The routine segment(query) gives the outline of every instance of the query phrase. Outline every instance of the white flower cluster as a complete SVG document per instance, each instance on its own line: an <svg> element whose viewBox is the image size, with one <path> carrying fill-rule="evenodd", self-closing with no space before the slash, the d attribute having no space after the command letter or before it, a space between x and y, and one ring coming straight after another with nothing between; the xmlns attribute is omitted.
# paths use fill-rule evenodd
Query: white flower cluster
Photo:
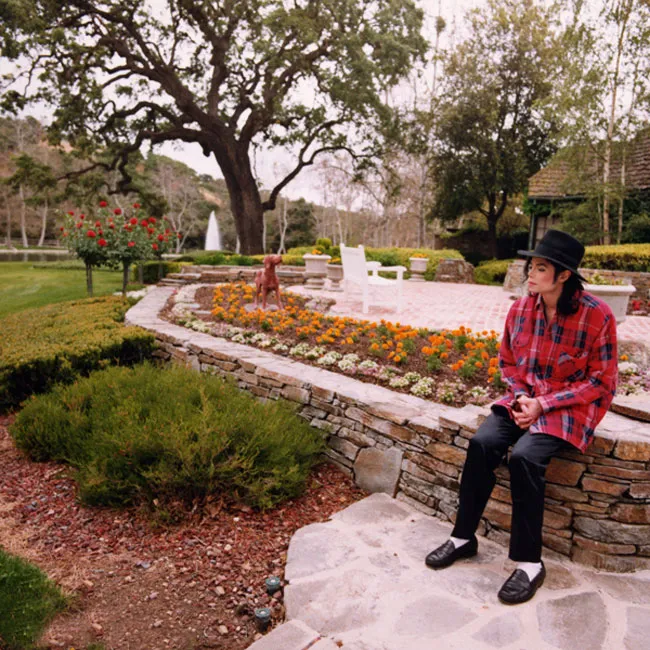
<svg viewBox="0 0 650 650"><path fill-rule="evenodd" d="M231 338L231 341L238 343L246 343L247 341L246 337L241 333L236 333L238 334L234 334Z"/></svg>
<svg viewBox="0 0 650 650"><path fill-rule="evenodd" d="M313 360L317 359L321 357L326 353L326 349L322 346L316 346L311 348L304 354L304 358L308 359Z"/></svg>
<svg viewBox="0 0 650 650"><path fill-rule="evenodd" d="M365 375L372 376L376 375L379 369L379 365L375 361L369 360L365 360L358 364L358 369L361 373Z"/></svg>
<svg viewBox="0 0 650 650"><path fill-rule="evenodd" d="M388 367L383 367L377 375L378 379L384 381L388 381L392 378L398 374L397 371L392 368Z"/></svg>
<svg viewBox="0 0 650 650"><path fill-rule="evenodd" d="M211 326L207 323L199 319L193 319L187 323L187 326L198 332L205 333L211 333Z"/></svg>
<svg viewBox="0 0 650 650"><path fill-rule="evenodd" d="M338 368L350 374L354 374L356 372L359 361L358 355L353 353L344 355L342 359L338 362Z"/></svg>
<svg viewBox="0 0 650 650"><path fill-rule="evenodd" d="M417 396L422 397L430 396L433 391L434 380L430 377L425 377L421 379L411 387L410 392Z"/></svg>
<svg viewBox="0 0 650 650"><path fill-rule="evenodd" d="M465 391L466 387L462 381L458 380L447 380L440 383L436 391L436 398L441 402L449 404L453 403L458 397L460 393Z"/></svg>
<svg viewBox="0 0 650 650"><path fill-rule="evenodd" d="M335 351L330 351L318 359L317 364L325 366L330 366L336 363L342 358L341 354Z"/></svg>
<svg viewBox="0 0 650 650"><path fill-rule="evenodd" d="M490 396L489 392L485 387L476 386L467 391L466 396L471 403L479 405L485 404L490 401Z"/></svg>
<svg viewBox="0 0 650 650"><path fill-rule="evenodd" d="M409 372L404 375L404 379L405 379L410 383L416 383L422 379L422 377L419 373L415 372Z"/></svg>
<svg viewBox="0 0 650 650"><path fill-rule="evenodd" d="M285 344L279 342L279 343L274 344L272 349L277 352L287 352L290 348Z"/></svg>
<svg viewBox="0 0 650 650"><path fill-rule="evenodd" d="M389 386L395 388L405 388L411 384L405 376L394 376L389 381Z"/></svg>
<svg viewBox="0 0 650 650"><path fill-rule="evenodd" d="M309 344L304 342L298 344L290 349L289 352L290 355L300 357L304 357L311 348Z"/></svg>

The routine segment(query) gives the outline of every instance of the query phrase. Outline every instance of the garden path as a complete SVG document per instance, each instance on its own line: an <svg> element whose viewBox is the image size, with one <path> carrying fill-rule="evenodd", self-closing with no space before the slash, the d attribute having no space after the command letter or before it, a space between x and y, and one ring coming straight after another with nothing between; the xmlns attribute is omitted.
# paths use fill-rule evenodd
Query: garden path
<svg viewBox="0 0 650 650"><path fill-rule="evenodd" d="M329 281L326 281L326 288L322 290L309 289L303 285L294 286L287 288L296 294L319 296L336 299L330 313L361 319L398 321L416 327L425 327L433 329L452 329L464 325L475 331L494 330L501 335L509 308L512 304L512 296L501 287L472 284L404 281L404 307L401 314L397 314L393 305L370 305L368 314L364 315L361 310L361 297L354 294L347 300L343 291L337 292L329 290ZM650 347L650 316L629 316L617 327L620 340L643 342Z"/></svg>
<svg viewBox="0 0 650 650"><path fill-rule="evenodd" d="M377 493L333 515L329 522L309 525L292 536L287 560L284 595L288 621L254 644L248 650L337 650L428 650L435 647L441 650L490 650L494 648L517 650L574 650L576 646L598 650L650 650L650 570L627 575L601 573L545 552L548 577L532 601L515 607L501 605L496 593L513 568L504 548L480 536L478 556L441 571L428 570L423 561L425 554L447 539L452 525L421 513L387 495Z"/></svg>

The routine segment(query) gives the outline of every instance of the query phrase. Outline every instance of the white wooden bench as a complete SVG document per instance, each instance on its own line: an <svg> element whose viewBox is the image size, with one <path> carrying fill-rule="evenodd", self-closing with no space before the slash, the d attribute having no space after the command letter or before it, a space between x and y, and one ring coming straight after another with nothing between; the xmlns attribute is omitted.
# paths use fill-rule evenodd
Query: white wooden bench
<svg viewBox="0 0 650 650"><path fill-rule="evenodd" d="M362 299L362 312L367 315L370 302L377 304L386 300L378 300L377 294L387 298L389 302L395 303L397 313L401 313L403 305L403 275L406 270L405 266L381 266L381 262L366 262L365 251L362 244L355 248L342 245L340 247L344 278L344 287L346 298L350 296L351 289L353 285L361 289ZM395 272L398 276L395 280L382 277L378 275L379 271ZM373 275L367 275L371 271Z"/></svg>

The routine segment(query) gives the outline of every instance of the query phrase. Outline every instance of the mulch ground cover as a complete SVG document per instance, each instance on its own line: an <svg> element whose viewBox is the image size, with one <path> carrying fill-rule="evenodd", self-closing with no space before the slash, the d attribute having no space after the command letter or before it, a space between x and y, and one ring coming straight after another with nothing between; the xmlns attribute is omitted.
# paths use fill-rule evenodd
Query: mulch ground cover
<svg viewBox="0 0 650 650"><path fill-rule="evenodd" d="M293 532L306 525L325 521L333 514L366 495L347 476L331 465L318 465L304 495L264 514L245 507L228 507L216 501L195 512L182 511L182 524L162 526L152 512L141 510L120 510L83 507L77 500L73 472L66 465L31 462L16 450L7 429L12 419L4 416L0 421L0 545L8 551L35 563L74 597L72 609L56 618L44 635L43 647L81 650L93 642L110 650L188 649L217 648L224 650L244 650L257 638L253 612L256 607L270 606L275 626L285 618L281 592L272 597L266 594L264 579L272 575L283 577L287 548Z"/></svg>

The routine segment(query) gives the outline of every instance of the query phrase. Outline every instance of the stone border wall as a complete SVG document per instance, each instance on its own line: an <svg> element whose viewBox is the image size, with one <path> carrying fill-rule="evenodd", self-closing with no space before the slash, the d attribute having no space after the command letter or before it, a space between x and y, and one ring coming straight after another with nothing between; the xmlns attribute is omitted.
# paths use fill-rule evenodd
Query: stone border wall
<svg viewBox="0 0 650 650"><path fill-rule="evenodd" d="M173 289L159 286L127 312L127 323L155 331L159 346L154 355L163 360L182 363L201 371L235 378L240 387L264 399L284 398L300 404L299 414L327 436L327 456L352 476L359 485L369 491L383 491L428 513L452 522L456 512L460 476L469 440L489 411L480 407L451 408L253 348L170 324L157 317ZM547 504L543 537L545 546L584 564L618 572L650 567L650 425L608 412L588 453L568 452L551 462L547 475ZM511 508L507 467L497 469L498 481L478 532L507 545Z"/></svg>

